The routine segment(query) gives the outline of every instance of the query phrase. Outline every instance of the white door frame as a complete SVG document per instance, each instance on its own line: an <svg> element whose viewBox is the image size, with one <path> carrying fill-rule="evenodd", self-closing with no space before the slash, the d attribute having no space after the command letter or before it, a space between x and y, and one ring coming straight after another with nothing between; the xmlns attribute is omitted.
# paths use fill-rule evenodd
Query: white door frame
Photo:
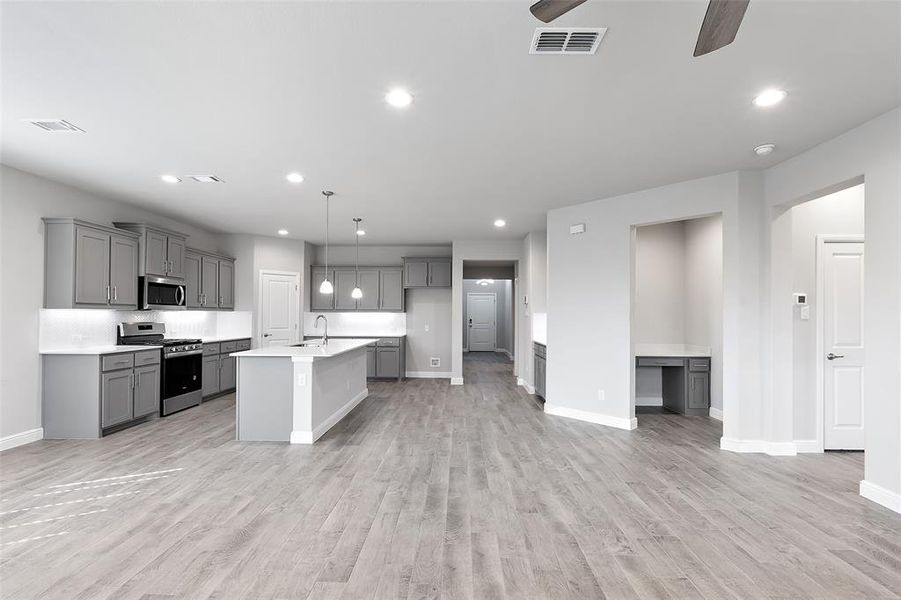
<svg viewBox="0 0 901 600"><path fill-rule="evenodd" d="M816 299L817 303L816 316L816 446L816 452L825 452L825 406L824 365L822 360L824 352L824 322L823 300L825 292L825 272L826 244L833 243L865 243L865 235L855 234L816 234Z"/></svg>
<svg viewBox="0 0 901 600"><path fill-rule="evenodd" d="M469 298L473 296L490 296L494 297L495 313L494 340L494 351L497 352L497 294L494 292L467 292L466 297L466 303L467 313L465 318L468 326L469 314ZM471 331L467 330L467 337L466 352L470 352L471 335Z"/></svg>
<svg viewBox="0 0 901 600"><path fill-rule="evenodd" d="M299 343L299 333L301 325L300 296L301 292L300 287L300 273L295 272L263 269L259 271L258 282L258 293L256 305L256 325L254 338L256 347L262 347L262 330L263 326L262 315L263 291L263 279L265 275L288 276L293 276L295 283L295 300L292 304L294 311L294 343Z"/></svg>

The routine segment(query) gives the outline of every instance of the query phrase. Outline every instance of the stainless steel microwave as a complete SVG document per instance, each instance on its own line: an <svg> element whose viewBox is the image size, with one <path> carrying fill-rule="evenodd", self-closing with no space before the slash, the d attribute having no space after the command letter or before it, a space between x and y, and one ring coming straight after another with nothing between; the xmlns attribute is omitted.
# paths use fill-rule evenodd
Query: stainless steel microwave
<svg viewBox="0 0 901 600"><path fill-rule="evenodd" d="M139 307L143 310L186 310L185 300L186 296L184 282L180 280L161 277L144 276L139 278Z"/></svg>

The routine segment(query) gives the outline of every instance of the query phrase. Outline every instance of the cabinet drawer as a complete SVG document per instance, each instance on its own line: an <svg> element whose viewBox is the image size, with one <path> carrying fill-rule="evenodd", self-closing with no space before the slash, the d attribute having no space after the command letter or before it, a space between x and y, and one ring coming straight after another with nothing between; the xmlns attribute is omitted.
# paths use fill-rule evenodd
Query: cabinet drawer
<svg viewBox="0 0 901 600"><path fill-rule="evenodd" d="M237 341L229 341L227 342L222 342L220 345L220 353L231 353L237 351Z"/></svg>
<svg viewBox="0 0 901 600"><path fill-rule="evenodd" d="M241 340L237 341L237 351L245 351L251 348L251 339Z"/></svg>
<svg viewBox="0 0 901 600"><path fill-rule="evenodd" d="M637 360L637 367L684 367L684 359L680 358L650 357L639 357Z"/></svg>
<svg viewBox="0 0 901 600"><path fill-rule="evenodd" d="M710 360L706 358L702 358L698 359L689 359L689 370L695 372L705 372L710 370Z"/></svg>
<svg viewBox="0 0 901 600"><path fill-rule="evenodd" d="M161 359L160 352L159 350L151 350L147 351L137 352L134 355L134 366L137 367L148 365L159 364Z"/></svg>
<svg viewBox="0 0 901 600"><path fill-rule="evenodd" d="M220 343L208 343L203 345L203 355L206 356L216 355L220 354Z"/></svg>
<svg viewBox="0 0 901 600"><path fill-rule="evenodd" d="M130 352L102 356L102 371L106 371L130 368L134 367L134 353Z"/></svg>
<svg viewBox="0 0 901 600"><path fill-rule="evenodd" d="M400 342L399 338L384 338L377 341L377 346L382 347L400 347Z"/></svg>

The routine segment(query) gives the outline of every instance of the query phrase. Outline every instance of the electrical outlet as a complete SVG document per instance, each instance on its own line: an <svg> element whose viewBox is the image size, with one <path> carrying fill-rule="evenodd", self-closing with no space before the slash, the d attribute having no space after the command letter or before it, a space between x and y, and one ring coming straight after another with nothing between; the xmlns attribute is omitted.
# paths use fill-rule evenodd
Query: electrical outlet
<svg viewBox="0 0 901 600"><path fill-rule="evenodd" d="M605 400L605 392L603 389L599 389L598 392L598 398L599 402L603 403Z"/></svg>
<svg viewBox="0 0 901 600"><path fill-rule="evenodd" d="M440 358L438 357L431 357L430 360L430 366L433 367L440 367Z"/></svg>
<svg viewBox="0 0 901 600"><path fill-rule="evenodd" d="M296 375L296 384L297 386L302 387L306 386L306 375L302 373Z"/></svg>

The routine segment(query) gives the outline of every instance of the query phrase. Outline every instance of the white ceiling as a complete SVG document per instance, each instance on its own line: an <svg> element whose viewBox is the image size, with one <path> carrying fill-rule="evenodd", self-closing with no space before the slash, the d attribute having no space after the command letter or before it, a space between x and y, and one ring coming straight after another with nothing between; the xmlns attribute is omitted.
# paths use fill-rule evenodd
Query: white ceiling
<svg viewBox="0 0 901 600"><path fill-rule="evenodd" d="M512 238L543 227L546 210L693 177L771 165L901 104L900 2L780 2L753 0L735 44L700 59L691 56L707 1L615 2L591 0L554 23L563 26L604 26L610 28L595 56L538 56L527 53L537 22L528 11L529 2L81 3L30 2L2 3L2 162L217 230L271 235L282 226L293 236L320 243L324 238L322 188L335 189L333 223L343 225L350 242L353 216L365 217L366 244L448 242L455 239ZM49 134L19 120L31 117L60 117L83 127L85 134ZM752 107L750 98L767 86L783 87L791 94L783 104L767 111ZM220 175L227 183L166 185L158 179L162 173ZM407 85L416 98L406 112L387 107L382 96L393 85ZM767 141L779 145L772 157L756 158L751 149ZM283 177L295 169L307 176L304 184L290 185ZM507 220L505 231L491 226L497 216Z"/></svg>

